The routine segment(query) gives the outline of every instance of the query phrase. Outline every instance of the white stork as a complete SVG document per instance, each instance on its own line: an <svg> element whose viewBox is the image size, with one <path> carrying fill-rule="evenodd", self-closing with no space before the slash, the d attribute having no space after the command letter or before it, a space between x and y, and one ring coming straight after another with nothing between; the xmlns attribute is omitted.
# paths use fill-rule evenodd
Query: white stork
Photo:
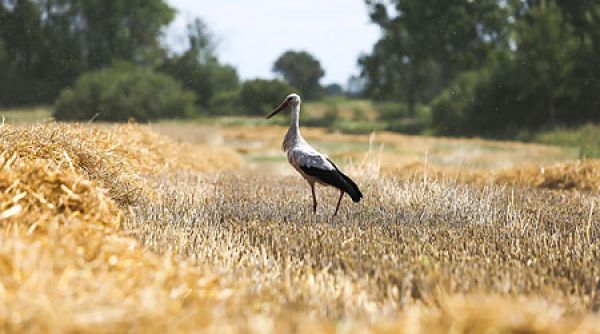
<svg viewBox="0 0 600 334"><path fill-rule="evenodd" d="M291 106L291 124L284 138L283 145L283 149L287 156L289 163L304 177L311 187L313 202L313 213L316 214L317 204L315 192L315 182L325 186L332 186L340 190L340 196L338 200L334 216L337 215L343 195L347 192L354 202L359 202L363 196L358 187L348 176L344 175L332 161L325 155L319 152L307 143L300 133L299 124L299 117L301 100L299 95L295 94L290 94L286 98L267 118L270 118L290 106Z"/></svg>

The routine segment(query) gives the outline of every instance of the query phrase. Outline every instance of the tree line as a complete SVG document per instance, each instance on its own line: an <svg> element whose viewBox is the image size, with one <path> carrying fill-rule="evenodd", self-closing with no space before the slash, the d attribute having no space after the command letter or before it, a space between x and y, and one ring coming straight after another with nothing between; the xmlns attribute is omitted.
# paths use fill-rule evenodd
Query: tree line
<svg viewBox="0 0 600 334"><path fill-rule="evenodd" d="M379 101L402 101L410 118L418 117L419 105L427 106L432 127L435 133L447 135L471 135L508 136L525 129L533 130L560 125L571 125L600 121L600 0L572 0L392 0L384 1L366 0L371 20L382 28L382 36L370 53L359 58L361 73L366 82L366 95Z"/></svg>
<svg viewBox="0 0 600 334"><path fill-rule="evenodd" d="M162 57L165 51L160 45L158 37L162 28L174 18L174 11L161 0L114 0L108 1L86 0L1 0L0 6L0 101L5 105L11 105L45 103L52 101L63 87L71 84L84 72L109 66L114 59L125 59L141 65L151 65Z"/></svg>
<svg viewBox="0 0 600 334"><path fill-rule="evenodd" d="M182 53L174 53L161 43L161 32L174 18L175 10L162 0L0 0L0 107L57 103L54 117L58 119L85 120L125 121L132 118L141 121L163 118L198 116L203 113L222 114L261 114L271 107L267 105L296 89L302 90L309 98L319 98L324 92L318 81L325 75L318 61L306 52L289 50L276 60L272 69L284 80L257 79L241 82L235 68L219 61L213 36L204 22L198 18L190 23L187 30L188 48Z"/></svg>
<svg viewBox="0 0 600 334"><path fill-rule="evenodd" d="M378 102L381 116L387 120L404 119L389 125L389 129L417 132L425 128L442 135L510 136L520 131L600 121L600 0L365 0L370 19L381 28L381 36L370 52L359 57L360 78L352 77L346 91L353 96L365 96ZM318 99L325 94L344 94L340 85L320 86L324 72L318 60L303 50L288 50L273 63L273 70L281 79L241 81L235 68L219 61L213 36L201 19L189 23L187 32L188 48L181 53L174 53L161 43L161 33L174 17L175 11L163 0L0 0L0 107L56 103L56 119L125 121L131 118L141 121L174 117L193 117L202 114L262 114L285 94L298 90L306 99Z"/></svg>

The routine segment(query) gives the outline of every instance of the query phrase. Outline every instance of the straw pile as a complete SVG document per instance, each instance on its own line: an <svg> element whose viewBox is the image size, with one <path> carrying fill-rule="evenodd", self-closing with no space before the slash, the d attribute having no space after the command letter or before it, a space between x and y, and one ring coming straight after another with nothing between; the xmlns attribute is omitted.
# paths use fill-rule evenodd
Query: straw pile
<svg viewBox="0 0 600 334"><path fill-rule="evenodd" d="M163 332L207 325L210 318L209 305L215 305L222 301L213 291L221 291L218 280L203 272L197 267L192 268L167 256L163 257L152 254L141 247L133 240L122 235L118 228L122 220L122 215L113 201L91 181L69 170L61 170L51 161L38 159L28 160L2 154L0 158L0 299L0 328L9 332L77 332L94 330L104 332L133 330ZM190 322L188 316L193 316L195 322Z"/></svg>
<svg viewBox="0 0 600 334"><path fill-rule="evenodd" d="M495 178L495 182L499 184L513 184L524 185L541 188L568 190L591 191L600 191L600 160L590 160L588 161L580 161L560 163L544 167L534 166L530 166L500 171Z"/></svg>
<svg viewBox="0 0 600 334"><path fill-rule="evenodd" d="M27 127L4 126L0 128L0 150L9 156L26 159L43 159L51 161L60 169L68 168L77 174L81 174L89 179L98 181L100 186L108 189L110 197L122 204L131 204L148 197L152 197L152 187L148 186L146 177L178 169L192 169L198 171L205 171L238 167L240 158L230 150L201 147L194 147L178 144L167 138L158 135L143 127L130 124L113 127L101 126L84 126L49 123Z"/></svg>
<svg viewBox="0 0 600 334"><path fill-rule="evenodd" d="M120 227L124 217L112 196L123 204L131 202L131 194L141 195L148 189L141 175L160 172L158 168L200 167L175 160L170 155L184 154L180 148L138 126L127 125L111 130L92 127L47 124L26 128L0 127L0 284L0 329L10 332L77 332L95 329L105 333L130 329L160 331L182 329L189 325L186 312L193 312L195 321L204 326L210 315L204 306L218 303L217 297L206 292L219 285L217 280L197 267L190 267L167 256L157 256L144 249L133 239L124 236Z"/></svg>
<svg viewBox="0 0 600 334"><path fill-rule="evenodd" d="M462 183L473 184L490 184L523 186L556 190L569 190L600 192L600 160L578 161L565 162L547 166L530 165L499 170L463 169L450 167L442 168L425 164L418 161L401 165L385 166L381 169L382 175L389 177L407 181L432 180L450 180Z"/></svg>

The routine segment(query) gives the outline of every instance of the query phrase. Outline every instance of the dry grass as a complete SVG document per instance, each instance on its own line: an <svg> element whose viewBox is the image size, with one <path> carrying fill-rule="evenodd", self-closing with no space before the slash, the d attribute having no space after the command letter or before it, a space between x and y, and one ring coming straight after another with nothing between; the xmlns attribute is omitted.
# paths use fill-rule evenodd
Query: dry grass
<svg viewBox="0 0 600 334"><path fill-rule="evenodd" d="M600 322L595 313L599 306L600 204L596 193L575 191L565 192L492 185L474 186L427 177L403 181L380 176L380 164L346 166L364 190L366 200L357 206L345 201L338 218L331 218L336 192L319 188L319 215L312 216L308 186L298 178L251 170L220 171L240 164L238 157L228 149L180 145L136 125L114 127L46 124L22 128L6 126L0 128L0 255L0 329L9 332L242 332L277 333L284 332L537 333L598 332Z"/></svg>
<svg viewBox="0 0 600 334"><path fill-rule="evenodd" d="M562 163L546 166L530 166L501 171L496 177L496 182L501 183L527 185L539 188L560 189L569 190L592 191L600 192L600 160L578 161Z"/></svg>
<svg viewBox="0 0 600 334"><path fill-rule="evenodd" d="M348 135L315 128L306 128L301 131L309 142L338 161L353 162L361 161L370 147L377 150L381 149L380 161L383 172L389 174L394 170L416 161L428 161L429 166L442 168L493 169L518 167L530 164L547 164L578 158L578 151L574 149L559 148L554 146L526 144L517 142L502 142L479 139L464 139L412 136L386 132L378 133L373 136L365 135ZM281 157L281 142L287 128L277 126L253 126L209 127L192 124L175 125L167 123L153 125L153 129L183 142L194 144L223 144L235 150L248 161L255 157ZM283 158L279 163L285 163Z"/></svg>
<svg viewBox="0 0 600 334"><path fill-rule="evenodd" d="M581 161L577 160L547 165L527 165L520 167L492 170L465 169L453 167L441 168L417 161L392 168L385 168L381 171L386 176L408 181L433 179L431 180L443 180L463 183L488 185L492 184L539 188L545 189L592 192L600 192L600 160Z"/></svg>
<svg viewBox="0 0 600 334"><path fill-rule="evenodd" d="M0 127L0 150L9 156L15 155L19 158L32 159L36 158L50 160L60 168L69 168L73 171L84 175L89 179L98 181L101 186L108 189L110 196L118 202L124 204L134 203L143 197L152 196L152 189L147 186L146 177L178 169L192 169L198 171L206 171L239 167L240 161L236 154L230 150L177 144L167 138L158 135L146 128L129 124L117 126L90 125L86 126L49 123L27 126L8 126ZM202 159L198 159L196 155L202 155Z"/></svg>
<svg viewBox="0 0 600 334"><path fill-rule="evenodd" d="M155 170L153 157L169 161L168 152L156 151L162 144L170 141L152 135L142 128L131 126L115 128L111 130L51 124L24 128L1 127L0 131L2 140L0 161L0 326L4 332L109 332L130 330L163 332L190 328L189 311L199 326L206 326L212 310L207 305L217 305L220 299L210 291L219 285L218 278L214 278L196 266L190 267L184 262L153 254L138 245L136 241L123 235L123 214L113 199L122 199L118 187L132 184L145 190L144 175ZM149 143L154 137L160 141ZM194 305L186 309L183 305ZM126 143L131 151L125 150ZM149 160L140 159L146 155Z"/></svg>
<svg viewBox="0 0 600 334"><path fill-rule="evenodd" d="M268 176L226 174L211 180L183 174L179 180L165 180L160 188L164 202L137 209L126 223L145 244L157 251L175 251L184 258L193 257L200 263L214 265L250 282L260 272L255 290L266 293L276 292L274 298L291 305L308 305L322 317L359 316L375 316L388 312L394 314L406 306L418 302L433 305L439 304L446 295L491 292L510 295L543 295L574 311L592 310L599 304L596 283L600 276L594 264L599 245L597 220L600 210L595 196L579 194L571 196L534 190L517 190L493 186L480 189L447 183L403 183L386 180L361 180L367 200L358 207L345 202L339 217L331 218L335 196L334 192L320 192L322 199L321 214L314 218L311 213L310 198L305 182L291 178L280 181Z"/></svg>

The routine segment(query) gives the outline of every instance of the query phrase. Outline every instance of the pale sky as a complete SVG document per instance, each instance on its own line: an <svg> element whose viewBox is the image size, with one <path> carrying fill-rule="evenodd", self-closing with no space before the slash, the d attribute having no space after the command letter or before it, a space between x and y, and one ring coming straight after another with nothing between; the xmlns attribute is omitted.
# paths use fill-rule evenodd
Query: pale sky
<svg viewBox="0 0 600 334"><path fill-rule="evenodd" d="M274 62L287 49L308 51L319 60L326 73L321 83L326 84L334 82L345 85L349 75L358 74L357 59L361 53L369 52L379 37L379 28L369 22L367 10L363 0L301 0L297 1L281 0L168 0L169 4L177 9L177 17L167 30L166 39L170 47L179 51L185 48L185 39L186 25L196 17L202 18L218 40L218 53L221 61L235 66L242 79L263 78L275 77L271 70Z"/></svg>

